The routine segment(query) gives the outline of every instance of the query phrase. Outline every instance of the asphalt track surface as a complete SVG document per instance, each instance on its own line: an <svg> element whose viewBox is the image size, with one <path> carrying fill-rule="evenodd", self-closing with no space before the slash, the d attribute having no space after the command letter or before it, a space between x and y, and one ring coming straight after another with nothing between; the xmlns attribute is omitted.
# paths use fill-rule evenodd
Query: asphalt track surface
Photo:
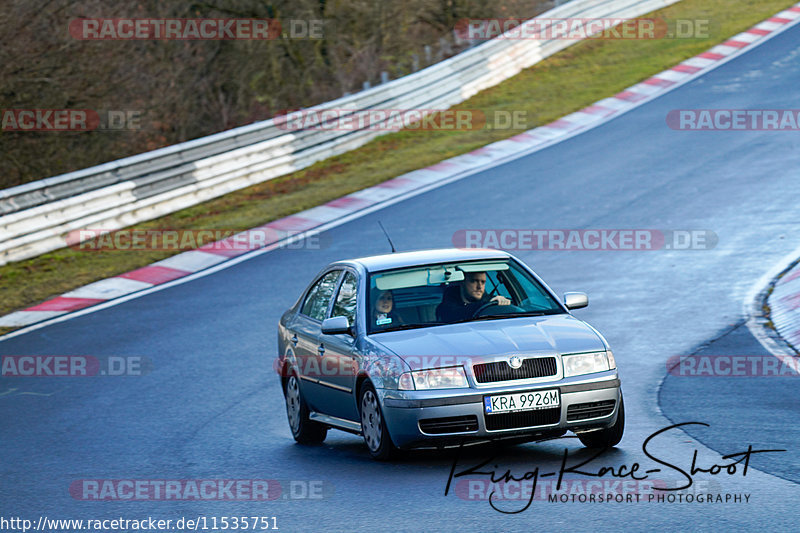
<svg viewBox="0 0 800 533"><path fill-rule="evenodd" d="M276 516L281 531L343 531L348 530L457 531L675 529L775 530L794 528L799 477L797 379L666 378L668 357L701 353L764 354L742 323L746 293L769 268L800 245L797 208L800 191L800 139L796 132L687 132L668 129L664 117L673 109L794 109L800 83L800 27L795 27L710 73L604 125L539 152L385 208L325 232L322 250L276 250L210 275L0 342L0 355L148 356L153 371L139 378L0 378L0 515L5 516L62 518ZM272 370L278 318L322 266L333 260L388 251L377 223L381 219L400 249L448 247L455 232L465 228L604 229L701 229L716 232L720 243L709 251L517 251L556 291L587 291L591 306L575 313L604 332L615 351L626 401L628 423L622 445L592 463L597 467L642 464L642 470L658 466L643 453L642 444L650 434L675 422L701 421L710 425L669 430L655 440L651 450L662 460L688 470L695 449L701 465L725 464L719 456L753 448L786 448L787 452L753 455L747 474L695 475L696 485L719 494L749 494L747 503L534 503L526 511L513 515L494 512L487 501L467 501L444 491L454 456L452 452L421 452L389 465L372 461L359 437L332 431L322 447L302 447L291 440L278 381ZM280 499L271 502L81 501L70 497L69 484L80 479L221 479L324 480L324 499ZM573 439L546 443L465 451L459 469L494 455L498 471L558 471L565 447L573 459L589 457ZM665 467L657 476L668 483L683 479L676 471ZM525 502L499 502L507 511L522 508Z"/></svg>

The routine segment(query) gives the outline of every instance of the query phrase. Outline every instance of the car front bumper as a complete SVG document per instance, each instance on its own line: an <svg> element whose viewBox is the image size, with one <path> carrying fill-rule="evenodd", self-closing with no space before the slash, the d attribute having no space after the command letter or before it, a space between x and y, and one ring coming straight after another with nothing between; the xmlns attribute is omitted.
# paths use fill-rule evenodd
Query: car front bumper
<svg viewBox="0 0 800 533"><path fill-rule="evenodd" d="M620 383L616 370L531 385L522 385L419 391L378 390L388 430L395 445L403 449L455 445L464 442L520 438L535 438L561 434L566 431L581 432L605 428L615 423L621 398ZM484 414L484 397L492 395L558 389L560 394L560 406L549 410L529 411L515 416Z"/></svg>

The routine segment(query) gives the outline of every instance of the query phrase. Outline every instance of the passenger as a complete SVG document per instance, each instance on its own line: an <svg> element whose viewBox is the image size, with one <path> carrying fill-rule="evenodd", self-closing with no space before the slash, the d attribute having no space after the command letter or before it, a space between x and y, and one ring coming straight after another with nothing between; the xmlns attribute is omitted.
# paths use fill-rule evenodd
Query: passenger
<svg viewBox="0 0 800 533"><path fill-rule="evenodd" d="M493 302L497 305L508 305L512 302L506 297L499 295L489 298L485 292L486 272L466 272L461 282L450 286L445 290L442 301L436 309L437 320L444 322L456 322L472 318L478 309L489 302Z"/></svg>
<svg viewBox="0 0 800 533"><path fill-rule="evenodd" d="M402 321L394 310L393 303L393 293L389 290L382 291L377 290L378 295L373 305L371 328L376 329L381 329L402 324Z"/></svg>

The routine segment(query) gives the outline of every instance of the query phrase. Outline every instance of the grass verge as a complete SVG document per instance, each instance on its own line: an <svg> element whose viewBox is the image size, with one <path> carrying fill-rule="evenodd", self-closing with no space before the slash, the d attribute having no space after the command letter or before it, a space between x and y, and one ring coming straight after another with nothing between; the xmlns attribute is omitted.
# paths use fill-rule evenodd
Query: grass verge
<svg viewBox="0 0 800 533"><path fill-rule="evenodd" d="M137 228L204 229L244 230L326 202L341 196L373 185L547 123L617 92L699 53L793 4L785 0L685 0L649 15L666 19L709 20L711 29L707 38L639 40L596 40L580 42L541 62L493 88L484 91L459 105L458 109L481 110L490 118L498 111L523 113L525 123L522 129L479 129L467 131L403 131L383 136L354 151L322 161L308 168L136 226ZM119 251L92 252L63 249L34 258L0 267L0 315L30 306L85 284L132 270L165 258L178 252L164 251L133 252ZM1 335L11 328L0 328Z"/></svg>

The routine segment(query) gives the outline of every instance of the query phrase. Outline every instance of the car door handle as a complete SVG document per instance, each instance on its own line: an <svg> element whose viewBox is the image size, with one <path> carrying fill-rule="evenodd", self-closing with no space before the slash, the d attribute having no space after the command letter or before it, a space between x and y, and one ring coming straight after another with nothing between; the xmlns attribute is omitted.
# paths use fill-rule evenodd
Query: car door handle
<svg viewBox="0 0 800 533"><path fill-rule="evenodd" d="M320 344L318 348L318 354L321 356L323 356L325 351L324 345Z"/></svg>
<svg viewBox="0 0 800 533"><path fill-rule="evenodd" d="M295 333L291 338L291 342L296 346L299 340Z"/></svg>

